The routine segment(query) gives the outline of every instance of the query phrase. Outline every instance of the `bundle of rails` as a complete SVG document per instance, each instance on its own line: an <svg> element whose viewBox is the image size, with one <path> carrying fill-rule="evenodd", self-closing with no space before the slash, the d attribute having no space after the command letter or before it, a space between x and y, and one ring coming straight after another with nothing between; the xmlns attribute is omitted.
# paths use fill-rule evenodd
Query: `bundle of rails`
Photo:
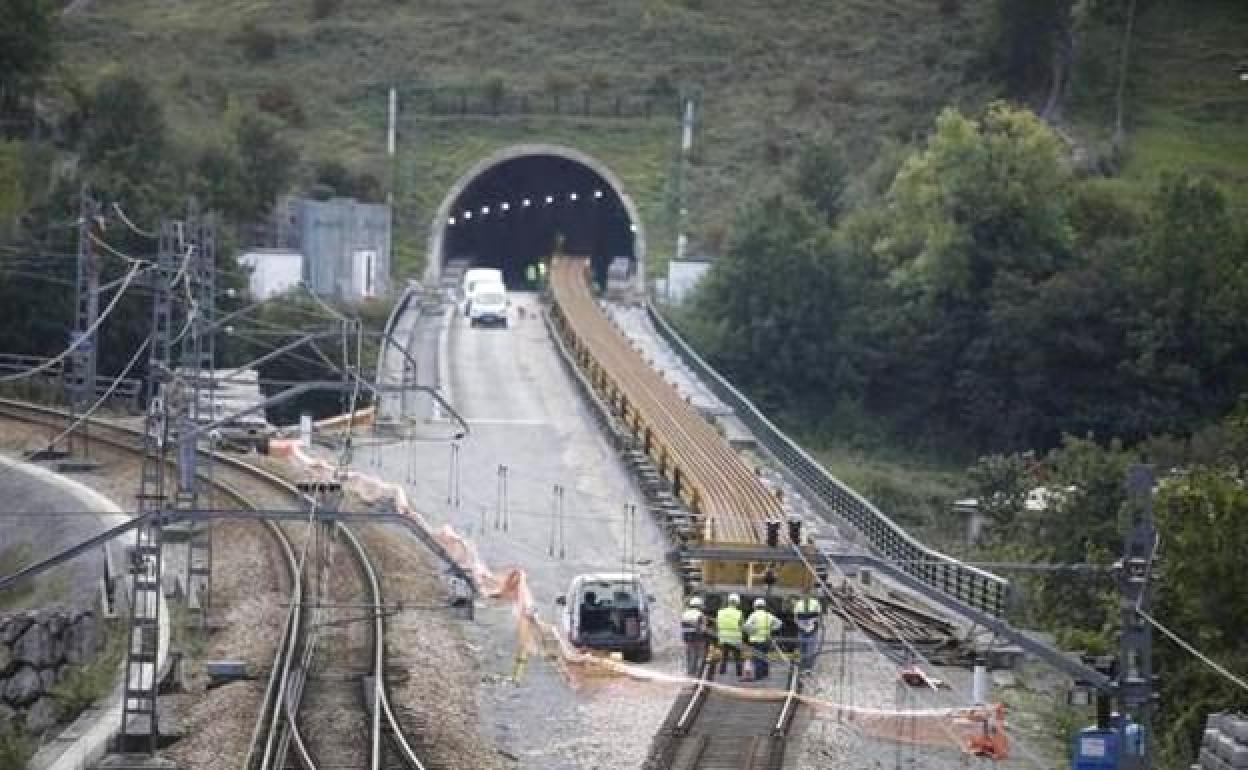
<svg viewBox="0 0 1248 770"><path fill-rule="evenodd" d="M812 546L801 541L800 529L788 528L782 501L764 485L756 473L701 414L637 352L601 311L590 291L587 276L589 264L585 258L558 257L551 271L553 324L592 387L632 437L633 448L626 452L635 465L654 463L655 478L691 511L693 522L681 522L682 570L691 589L719 597L732 592L781 597L807 590L813 580L801 563L790 558L793 544L815 556ZM689 547L714 546L717 554L710 558L688 555Z"/></svg>
<svg viewBox="0 0 1248 770"><path fill-rule="evenodd" d="M270 521L263 522L280 546L291 584L289 609L244 765L249 770L278 770L285 767L287 754L293 744L299 765L307 770L318 768L298 728L299 706L313 647L305 643L308 622L303 607L307 596L295 550L282 527ZM380 683L371 712L369 768L381 770L387 750L380 738L385 733L393 756L408 770L425 770L391 707L385 676L385 626L379 577L361 542L346 526L334 523L367 581L372 608L372 652L369 676ZM247 482L258 483L280 494L287 502L304 508L308 500L293 484L269 472L232 457L214 453L214 461ZM0 417L59 430L72 416L62 410L0 398ZM140 431L91 418L92 439L123 452L141 455L142 435ZM209 482L242 508L252 510L263 508L223 479L220 469Z"/></svg>
<svg viewBox="0 0 1248 770"><path fill-rule="evenodd" d="M781 503L763 486L753 472L715 430L681 395L641 358L600 311L590 293L585 277L586 260L560 257L551 273L558 315L584 370L644 446L643 450L655 458L662 474L671 480L675 493L705 520L702 539L724 543L759 544L765 541L764 522L784 518Z"/></svg>

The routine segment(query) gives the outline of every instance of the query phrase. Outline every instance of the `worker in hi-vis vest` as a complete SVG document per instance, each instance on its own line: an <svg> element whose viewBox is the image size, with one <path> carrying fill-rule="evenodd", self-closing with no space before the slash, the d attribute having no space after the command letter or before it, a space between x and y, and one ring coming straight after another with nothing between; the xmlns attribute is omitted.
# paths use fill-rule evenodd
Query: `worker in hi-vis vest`
<svg viewBox="0 0 1248 770"><path fill-rule="evenodd" d="M813 667L818 644L819 630L819 621L823 606L815 596L813 591L808 591L794 603L793 610L795 620L798 630L798 636L800 655L800 663L799 668L803 671L810 671Z"/></svg>
<svg viewBox="0 0 1248 770"><path fill-rule="evenodd" d="M742 613L740 609L740 597L735 592L728 596L727 604L718 611L716 618L716 631L720 654L719 674L724 675L728 656L732 655L735 659L736 672L739 680L743 675L743 668L742 647L743 639L741 626L742 622Z"/></svg>
<svg viewBox="0 0 1248 770"><path fill-rule="evenodd" d="M688 600L687 608L683 612L681 618L681 628L682 638L686 646L686 671L688 676L698 676L705 657L707 643L708 619L704 612L704 603L702 597L694 596Z"/></svg>
<svg viewBox="0 0 1248 770"><path fill-rule="evenodd" d="M745 621L743 628L747 640L753 651L753 659L754 675L756 679L767 679L769 672L768 655L772 642L773 635L781 629L782 620L768 611L765 599L760 597L753 602L754 610Z"/></svg>

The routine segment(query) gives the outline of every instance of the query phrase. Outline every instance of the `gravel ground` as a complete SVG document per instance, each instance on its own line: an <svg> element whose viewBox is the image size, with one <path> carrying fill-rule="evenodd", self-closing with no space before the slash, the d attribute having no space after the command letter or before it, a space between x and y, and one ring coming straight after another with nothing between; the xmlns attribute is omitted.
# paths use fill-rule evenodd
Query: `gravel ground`
<svg viewBox="0 0 1248 770"><path fill-rule="evenodd" d="M401 611L387 620L387 670L392 702L424 762L430 766L458 770L486 770L514 766L492 748L492 742L483 736L476 699L481 667L478 649L468 643L458 613L445 606L447 594L436 559L406 531L393 525L375 525L359 528L359 535L381 575L385 603L439 608Z"/></svg>
<svg viewBox="0 0 1248 770"><path fill-rule="evenodd" d="M313 555L310 550L305 577L309 601L346 605L312 610L313 633L316 637L316 647L299 714L299 726L310 753L322 767L368 767L371 721L364 709L361 680L371 670L372 650L372 624L363 620L371 617L370 611L360 606L370 600L359 569L346 542L336 542L332 545L327 596L317 597Z"/></svg>
<svg viewBox="0 0 1248 770"><path fill-rule="evenodd" d="M242 766L285 616L281 604L288 601L289 579L283 566L284 559L273 537L256 522L221 522L213 526L214 564L211 623L217 630L205 639L185 634L184 652L189 656L185 668L187 693L162 698L162 706L186 736L165 753L186 767L235 768ZM233 683L210 691L202 662L210 660L243 660L258 677L255 681Z"/></svg>
<svg viewBox="0 0 1248 770"><path fill-rule="evenodd" d="M850 770L874 768L920 768L938 770L973 767L1024 768L1039 770L1060 766L1055 742L1033 729L1018 729L1029 717L1013 713L1013 707L1021 702L1017 691L991 688L988 701L1007 703L1007 732L1011 740L1011 759L1000 761L977 759L950 748L934 748L881 739L880 733L840 718L834 710L811 712L792 766L800 770L819 770L830 766ZM849 707L904 710L966 707L970 703L971 673L965 669L944 667L929 668L927 673L951 685L938 691L897 685L898 665L881 653L865 636L851 630L846 635L846 648L841 650L842 623L834 616L828 616L823 651L814 675L803 691L829 704L842 704ZM902 735L913 734L920 728L904 721L893 728ZM953 740L945 730L933 724L933 731L940 741Z"/></svg>

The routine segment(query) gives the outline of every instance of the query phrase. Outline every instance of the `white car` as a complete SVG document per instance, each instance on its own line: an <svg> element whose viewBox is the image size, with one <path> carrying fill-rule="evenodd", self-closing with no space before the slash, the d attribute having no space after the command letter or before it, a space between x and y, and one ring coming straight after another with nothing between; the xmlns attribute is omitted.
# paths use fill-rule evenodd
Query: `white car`
<svg viewBox="0 0 1248 770"><path fill-rule="evenodd" d="M567 594L556 599L556 603L563 608L560 614L561 630L570 643L579 647L621 652L626 659L637 662L648 662L653 654L650 630L650 604L655 600L647 593L639 575L632 573L590 573L576 576L572 581Z"/></svg>
<svg viewBox="0 0 1248 770"><path fill-rule="evenodd" d="M470 325L474 327L482 325L500 325L504 327L508 326L507 311L509 304L505 289L501 283L477 285L469 310Z"/></svg>
<svg viewBox="0 0 1248 770"><path fill-rule="evenodd" d="M465 301L464 310L465 317L469 316L472 302L479 289L484 286L496 284L500 285L505 284L501 270L490 268L471 268L464 273L462 285L462 294Z"/></svg>

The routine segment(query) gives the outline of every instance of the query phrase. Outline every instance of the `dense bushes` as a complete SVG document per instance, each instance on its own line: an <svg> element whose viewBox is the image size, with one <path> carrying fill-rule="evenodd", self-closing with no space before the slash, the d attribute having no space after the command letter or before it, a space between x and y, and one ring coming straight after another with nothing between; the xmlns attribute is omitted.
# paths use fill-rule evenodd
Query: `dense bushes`
<svg viewBox="0 0 1248 770"><path fill-rule="evenodd" d="M1184 176L1165 178L1148 201L1125 199L1106 181L1077 179L1069 169L1063 143L1029 112L997 104L974 120L948 109L924 146L907 154L886 186L859 178L844 185L838 156L819 146L799 164L796 188L816 198L772 196L742 213L726 254L717 262L682 321L710 358L772 409L830 431L882 432L893 443L968 451L1054 446L1064 433L1136 440L1160 432L1184 433L1225 413L1248 386L1248 274L1240 263L1246 231L1232 219L1225 194L1209 180ZM814 184L812 169L825 168L829 184Z"/></svg>

